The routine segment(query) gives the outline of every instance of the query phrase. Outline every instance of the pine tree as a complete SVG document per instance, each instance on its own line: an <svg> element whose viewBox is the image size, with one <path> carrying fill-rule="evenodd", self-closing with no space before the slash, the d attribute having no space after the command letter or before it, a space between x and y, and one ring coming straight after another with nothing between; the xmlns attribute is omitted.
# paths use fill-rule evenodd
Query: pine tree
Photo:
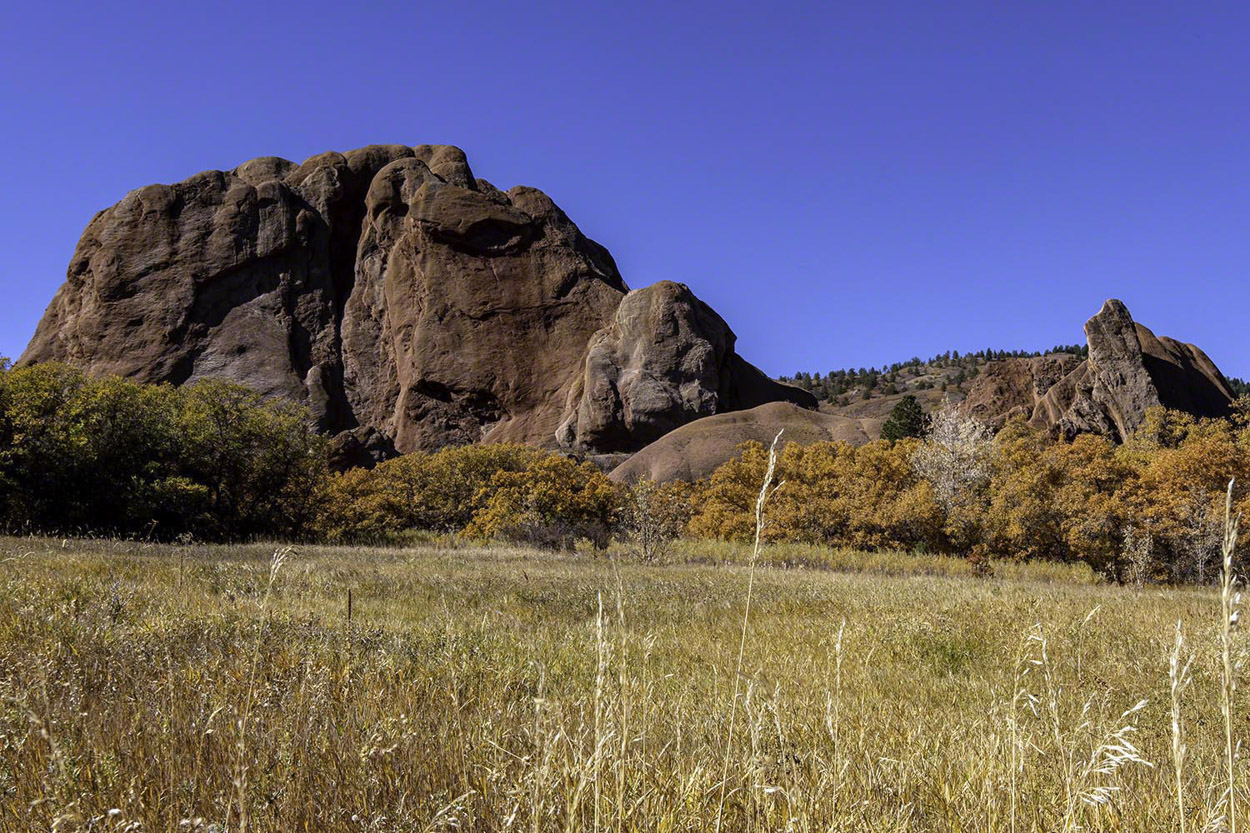
<svg viewBox="0 0 1250 833"><path fill-rule="evenodd" d="M925 416L923 410L915 396L908 394L901 399L891 412L883 424L881 438L892 442L908 437L922 437L925 430Z"/></svg>

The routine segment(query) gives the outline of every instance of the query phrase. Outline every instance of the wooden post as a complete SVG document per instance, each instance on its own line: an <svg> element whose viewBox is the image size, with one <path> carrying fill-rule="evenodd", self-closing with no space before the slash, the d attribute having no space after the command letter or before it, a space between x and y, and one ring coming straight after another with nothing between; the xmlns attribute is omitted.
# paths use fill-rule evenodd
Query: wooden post
<svg viewBox="0 0 1250 833"><path fill-rule="evenodd" d="M347 594L347 623L350 625L352 618L352 591L349 587Z"/></svg>

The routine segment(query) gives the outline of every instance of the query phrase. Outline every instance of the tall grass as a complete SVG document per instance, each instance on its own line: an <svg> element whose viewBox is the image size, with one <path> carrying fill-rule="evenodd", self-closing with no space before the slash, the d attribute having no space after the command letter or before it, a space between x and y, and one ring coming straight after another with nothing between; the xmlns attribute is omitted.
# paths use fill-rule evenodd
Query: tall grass
<svg viewBox="0 0 1250 833"><path fill-rule="evenodd" d="M1178 619L1176 627L1176 641L1170 660L1169 670L1171 713L1172 747L1172 759L1175 778L1175 791L1177 807L1177 822L1180 833L1185 833L1186 825L1186 809L1184 783L1184 772L1188 749L1185 741L1182 717L1182 697L1191 680L1190 669L1192 658L1184 658L1184 640L1182 623Z"/></svg>
<svg viewBox="0 0 1250 833"><path fill-rule="evenodd" d="M768 498L781 488L782 484L773 485L777 456L777 445L783 432L779 431L770 445L767 466L755 508L755 527L753 551L748 567L748 582L736 663L733 676L733 688L731 697L725 751L723 758L719 800L716 813L715 830L719 833L722 825L729 763L734 739L740 682L748 632L755 577L765 519L764 513Z"/></svg>
<svg viewBox="0 0 1250 833"><path fill-rule="evenodd" d="M1227 779L1225 802L1229 833L1237 833L1236 755L1233 740L1233 699L1236 688L1238 666L1233 657L1233 639L1239 616L1240 593L1237 588L1239 583L1234 570L1233 559L1237 540L1240 515L1234 516L1232 509L1234 481L1229 480L1225 508L1225 532L1222 543L1222 567L1220 587L1221 603L1220 636L1221 660L1221 707L1225 736L1225 763Z"/></svg>
<svg viewBox="0 0 1250 833"><path fill-rule="evenodd" d="M280 548L274 552L270 563L269 578L259 605L260 619L249 662L248 677L243 706L236 726L237 734L233 781L236 789L238 829L241 833L247 833L250 824L249 797L247 782L249 767L247 744L250 732L250 722L255 699L258 663L264 628L268 623L269 602L281 568L293 552L290 548ZM179 560L178 586L180 586L184 562ZM227 826L231 817L227 813Z"/></svg>
<svg viewBox="0 0 1250 833"><path fill-rule="evenodd" d="M1236 678L1243 645L1236 624L1236 565L1227 553L1221 589L1133 589L1026 575L980 579L955 574L780 568L763 545L747 560L653 566L508 548L306 549L276 567L272 546L167 548L145 544L0 539L0 830L317 830L321 831L590 830L1122 831L1222 829L1241 823L1247 771L1236 758L1237 730L1250 704ZM346 588L354 590L353 622L342 616ZM1231 553L1237 521L1229 511L1225 539Z"/></svg>

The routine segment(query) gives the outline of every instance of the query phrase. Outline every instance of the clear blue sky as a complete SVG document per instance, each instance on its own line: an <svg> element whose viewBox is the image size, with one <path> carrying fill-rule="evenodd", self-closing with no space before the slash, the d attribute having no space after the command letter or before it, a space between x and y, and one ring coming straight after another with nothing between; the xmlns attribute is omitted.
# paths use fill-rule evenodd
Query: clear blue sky
<svg viewBox="0 0 1250 833"><path fill-rule="evenodd" d="M687 283L731 323L743 354L771 373L881 364L950 349L1035 348L1082 340L1081 325L1111 295L1157 332L1199 343L1229 375L1250 376L1250 47L1250 4L1071 3L541 3L131 3L105 4L11 3L0 14L0 247L5 301L0 307L0 354L18 355L59 283L84 224L131 189L271 154L298 160L319 152L377 143L451 143L465 148L476 173L502 187L525 183L545 189L587 233L611 249L631 287L669 278Z"/></svg>

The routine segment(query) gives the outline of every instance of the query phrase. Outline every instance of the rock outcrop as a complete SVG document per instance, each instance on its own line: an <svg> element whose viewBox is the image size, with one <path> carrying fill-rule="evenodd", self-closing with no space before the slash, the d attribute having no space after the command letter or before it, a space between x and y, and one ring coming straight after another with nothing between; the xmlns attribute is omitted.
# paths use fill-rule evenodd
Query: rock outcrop
<svg viewBox="0 0 1250 833"><path fill-rule="evenodd" d="M859 421L852 418L805 409L789 402L774 402L750 409L711 416L689 423L673 431L634 454L612 471L608 477L618 482L632 482L645 478L665 482L678 479L692 481L708 476L718 467L739 454L741 445L751 440L768 445L783 428L782 444L793 442L805 445L826 441L843 441L862 446L871 439L863 432Z"/></svg>
<svg viewBox="0 0 1250 833"><path fill-rule="evenodd" d="M976 379L962 408L989 423L1000 425L1014 414L1026 414L1033 426L1070 438L1083 433L1100 434L1121 442L1142 424L1147 409L1158 406L1184 411L1199 417L1227 417L1235 398L1225 378L1205 353L1196 346L1156 335L1149 329L1134 321L1123 303L1112 298L1085 325L1089 357L1055 380L1054 374L1063 367L1048 356L1041 359L1012 359L991 363Z"/></svg>
<svg viewBox="0 0 1250 833"><path fill-rule="evenodd" d="M363 426L357 428L340 432L330 441L328 453L328 463L333 470L342 471L353 468L371 468L399 454L391 438L377 429L369 426Z"/></svg>
<svg viewBox="0 0 1250 833"><path fill-rule="evenodd" d="M1156 337L1151 330L1133 320L1124 304L1115 299L1107 301L1099 312L1084 325L1089 347L1089 360L1048 395L1045 413L1060 413L1055 425L1060 433L1070 437L1080 433L1101 433L1122 441L1143 423L1147 409L1158 406L1184 411L1198 417L1220 417L1229 415L1235 398L1224 376L1200 348L1165 337Z"/></svg>
<svg viewBox="0 0 1250 833"><path fill-rule="evenodd" d="M802 399L806 394L772 382L733 353L733 333L708 307L669 283L631 296L607 250L586 238L545 193L522 186L503 192L473 175L464 154L455 147L386 145L315 156L299 165L273 157L252 160L232 170L204 172L180 183L140 188L91 220L72 258L66 282L54 297L21 362L64 361L93 373L180 384L210 377L239 381L266 395L305 403L321 430L336 435L336 460L365 464L391 454L479 441L515 441L555 447L558 427L564 444L584 452L633 450L693 418L774 399Z"/></svg>
<svg viewBox="0 0 1250 833"><path fill-rule="evenodd" d="M505 194L473 178L459 156L438 172L417 157L395 160L378 172L366 194L364 223L358 250L355 287L346 303L342 327L345 388L354 418L391 436L401 452L488 440L551 444L573 375L591 335L610 319L627 290L608 251L587 239L547 196L531 188L515 188Z"/></svg>
<svg viewBox="0 0 1250 833"><path fill-rule="evenodd" d="M749 409L768 402L787 401L814 409L818 402L810 393L772 380L733 352L736 337L725 321L681 283L665 281L629 293L621 302L610 325L598 331L590 340L583 370L571 393L568 411L557 435L562 445L570 449L609 452L635 451L689 422L719 413Z"/></svg>
<svg viewBox="0 0 1250 833"><path fill-rule="evenodd" d="M960 405L961 410L997 430L1014 416L1021 415L1028 419L1032 417L1038 405L1055 385L1083 362L1077 355L1070 353L1054 353L1039 357L1009 358L989 362L973 381L967 396Z"/></svg>

